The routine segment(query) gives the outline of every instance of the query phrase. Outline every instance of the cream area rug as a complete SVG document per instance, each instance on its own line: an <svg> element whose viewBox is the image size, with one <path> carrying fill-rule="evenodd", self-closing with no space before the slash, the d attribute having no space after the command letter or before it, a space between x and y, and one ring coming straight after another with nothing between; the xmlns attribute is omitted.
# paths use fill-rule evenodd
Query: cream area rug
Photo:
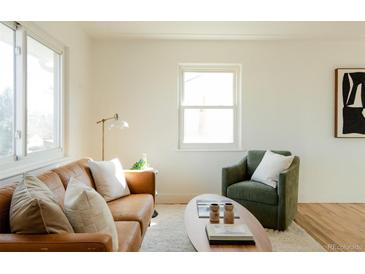
<svg viewBox="0 0 365 274"><path fill-rule="evenodd" d="M158 216L152 219L151 225L148 229L144 238L140 251L145 252L194 252L195 250L190 241L185 231L184 222L184 215L185 205L177 204L171 205L157 205ZM282 252L300 252L313 251L311 252L325 251L325 249L300 227L295 223L293 222L287 230L283 232L267 229L267 232L272 243L273 251Z"/></svg>

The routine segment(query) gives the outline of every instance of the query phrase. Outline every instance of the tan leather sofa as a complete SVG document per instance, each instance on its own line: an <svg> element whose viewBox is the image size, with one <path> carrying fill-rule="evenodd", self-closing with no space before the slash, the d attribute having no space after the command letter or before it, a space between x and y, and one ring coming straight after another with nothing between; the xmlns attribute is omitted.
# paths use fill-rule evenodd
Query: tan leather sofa
<svg viewBox="0 0 365 274"><path fill-rule="evenodd" d="M127 196L108 202L109 206L117 227L119 244L119 251L138 251L141 245L143 238L151 219L154 210L155 198L155 175L153 171L145 171L141 172L125 171L126 179L132 195ZM110 236L102 233L79 233L47 234L37 235L31 234L25 235L13 234L10 232L9 217L9 212L12 195L17 183L13 183L4 186L0 186L0 251L112 251L112 244ZM73 177L95 188L95 185L88 164L88 159L83 159L67 165L54 169L43 174L37 177L47 185L54 194L62 208L65 192L69 179Z"/></svg>

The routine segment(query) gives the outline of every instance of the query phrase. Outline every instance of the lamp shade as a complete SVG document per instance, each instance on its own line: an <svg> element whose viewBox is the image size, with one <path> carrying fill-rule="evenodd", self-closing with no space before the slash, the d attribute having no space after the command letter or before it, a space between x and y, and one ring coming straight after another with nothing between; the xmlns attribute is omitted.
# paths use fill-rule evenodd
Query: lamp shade
<svg viewBox="0 0 365 274"><path fill-rule="evenodd" d="M129 128L129 124L125 121L119 120L115 120L109 124L108 128L109 130L114 128L118 129L122 129Z"/></svg>

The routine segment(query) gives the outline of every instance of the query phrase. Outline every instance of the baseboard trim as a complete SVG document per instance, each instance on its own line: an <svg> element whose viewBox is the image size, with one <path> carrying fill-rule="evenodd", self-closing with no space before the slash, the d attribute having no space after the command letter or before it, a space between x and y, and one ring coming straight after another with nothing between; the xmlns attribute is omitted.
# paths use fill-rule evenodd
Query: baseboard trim
<svg viewBox="0 0 365 274"><path fill-rule="evenodd" d="M187 203L193 198L198 195L200 194L196 193L189 193L183 194L165 193L159 193L156 197L156 203L159 204L170 204L183 203Z"/></svg>

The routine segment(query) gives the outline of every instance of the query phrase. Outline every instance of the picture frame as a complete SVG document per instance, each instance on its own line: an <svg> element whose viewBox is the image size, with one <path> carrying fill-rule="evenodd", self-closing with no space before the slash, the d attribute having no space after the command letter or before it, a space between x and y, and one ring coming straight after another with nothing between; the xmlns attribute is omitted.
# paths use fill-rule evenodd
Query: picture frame
<svg viewBox="0 0 365 274"><path fill-rule="evenodd" d="M365 68L337 68L335 71L335 138L365 138Z"/></svg>

